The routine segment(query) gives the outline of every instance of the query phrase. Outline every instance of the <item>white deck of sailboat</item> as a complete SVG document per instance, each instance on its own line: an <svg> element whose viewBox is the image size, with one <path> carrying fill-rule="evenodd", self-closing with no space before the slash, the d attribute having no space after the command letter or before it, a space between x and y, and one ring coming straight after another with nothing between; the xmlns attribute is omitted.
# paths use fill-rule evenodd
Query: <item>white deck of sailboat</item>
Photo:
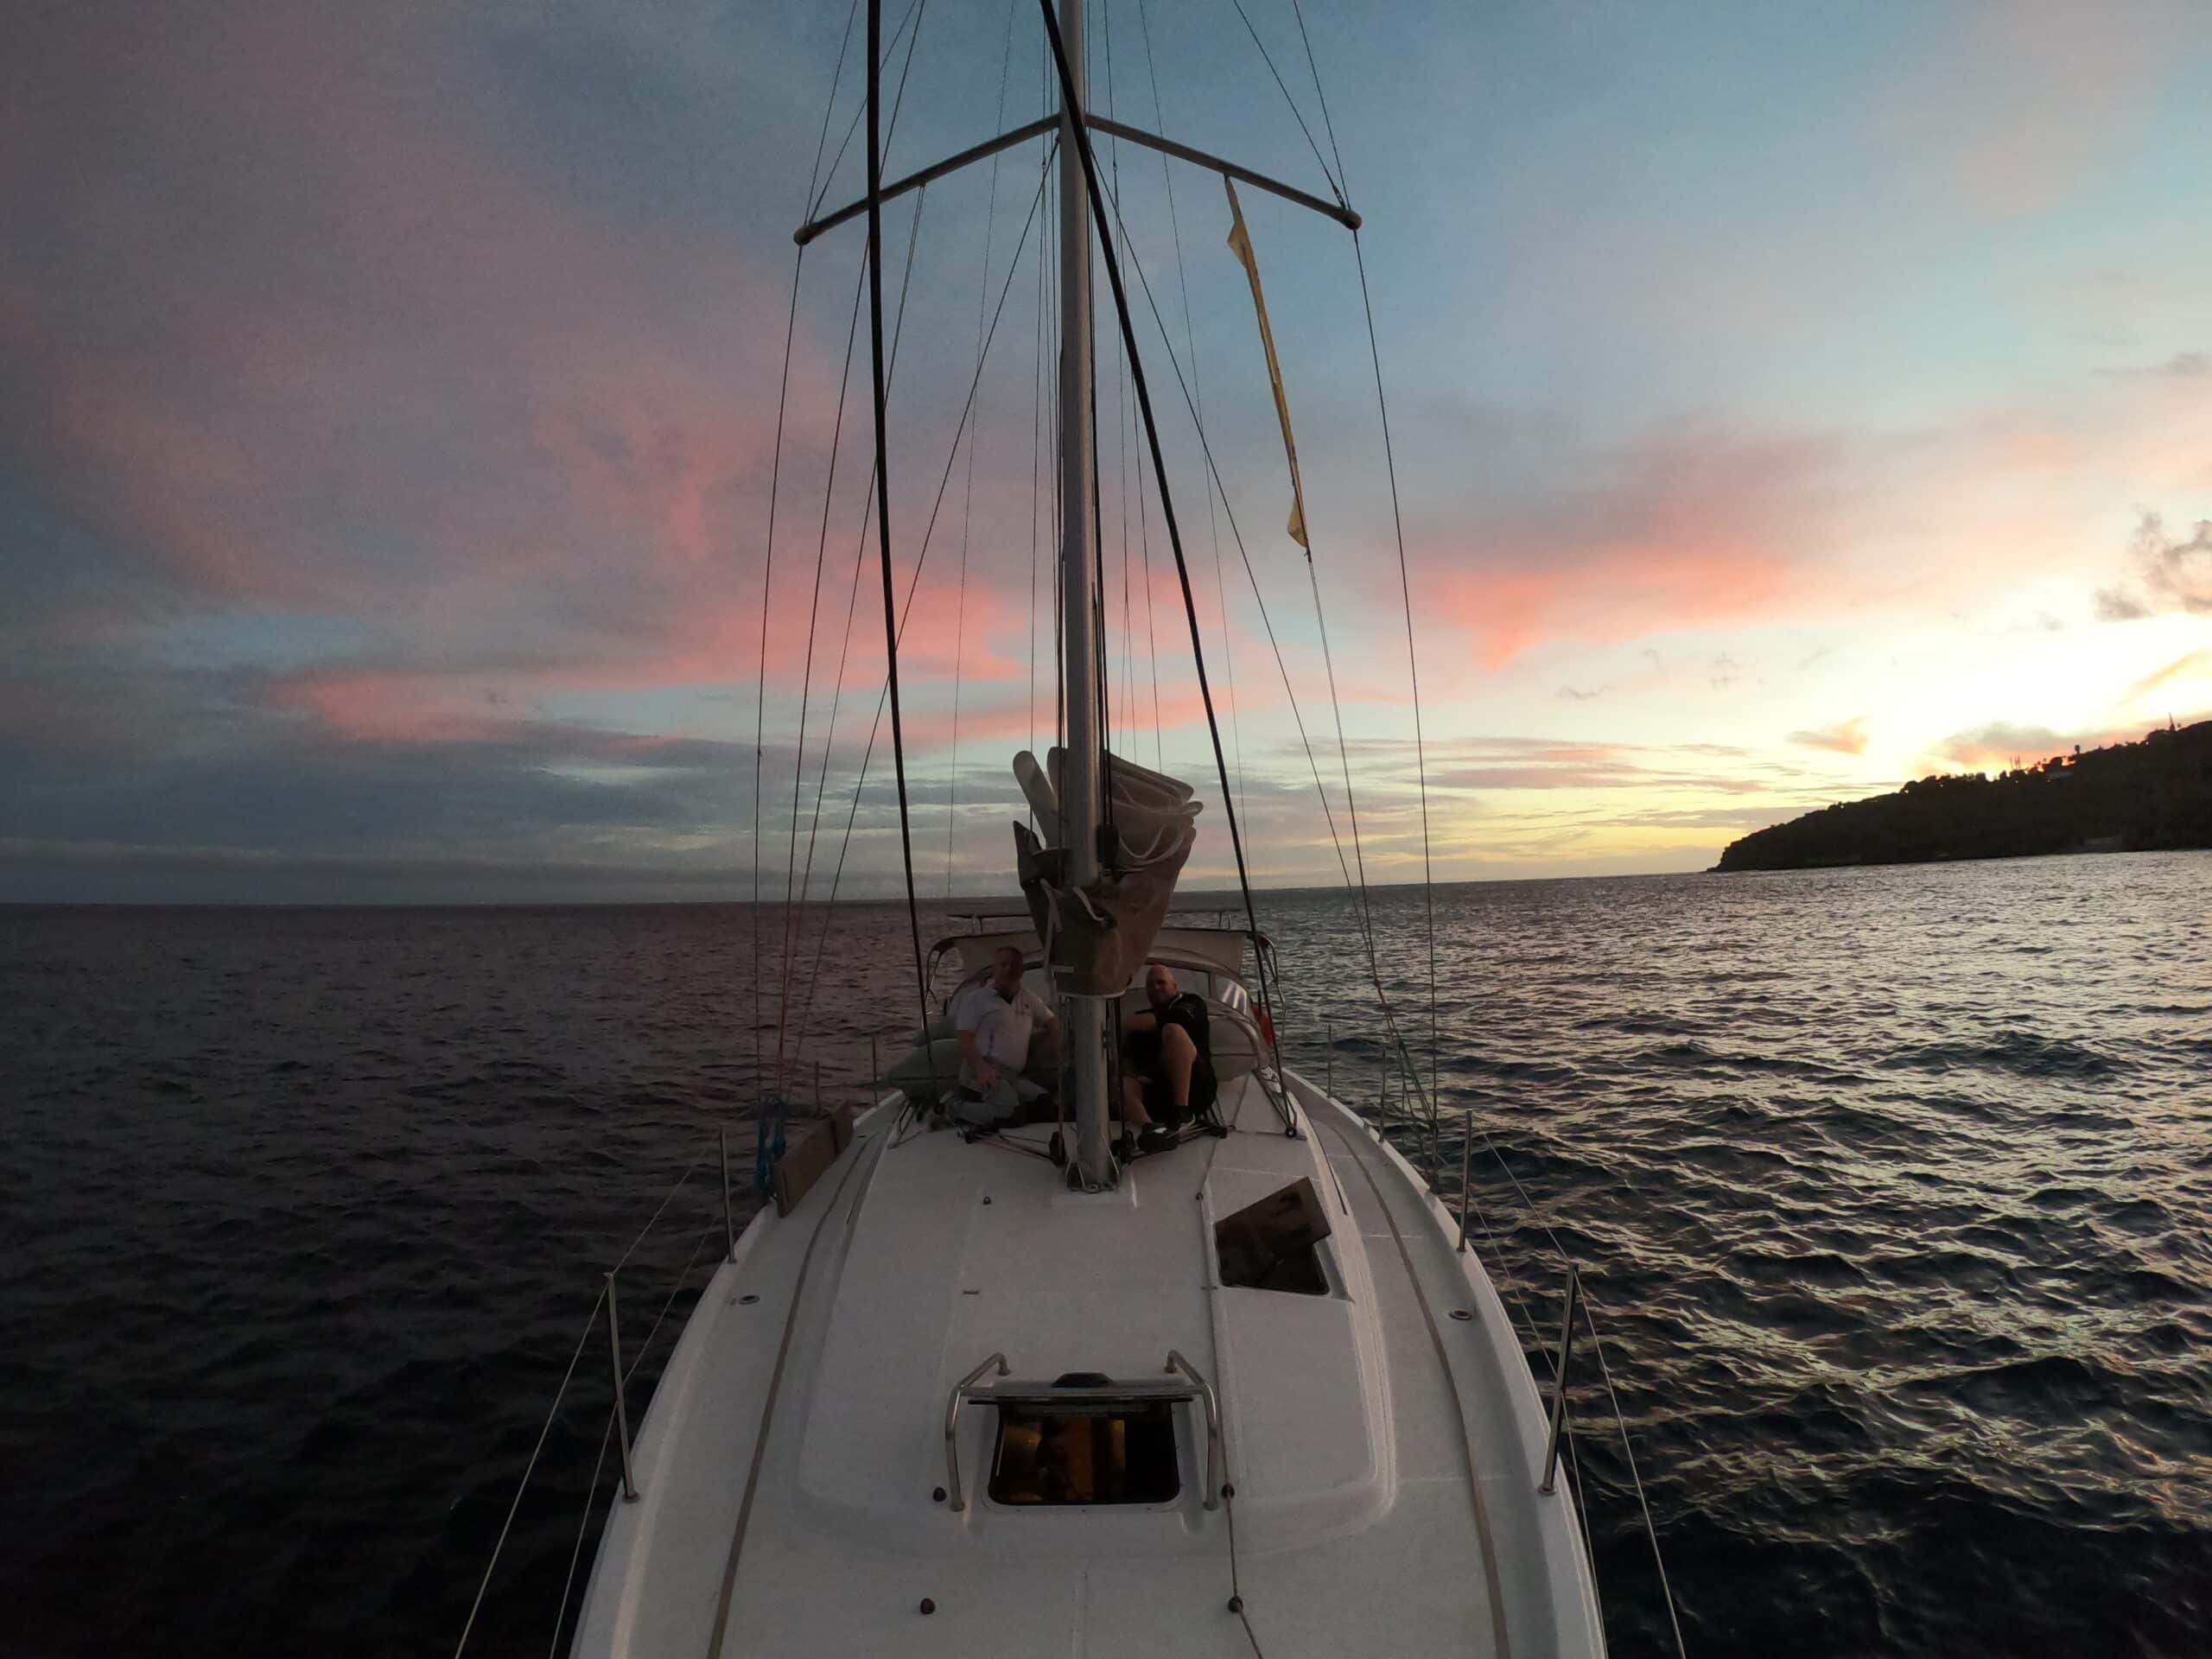
<svg viewBox="0 0 2212 1659"><path fill-rule="evenodd" d="M787 1217L758 1217L696 1307L644 1422L635 1451L639 1500L615 1504L577 1634L578 1654L636 1656L1029 1656L1594 1654L1604 1645L1569 1497L1538 1495L1541 1410L1502 1306L1420 1180L1351 1113L1298 1083L1306 1134L1287 1138L1252 1077L1224 1086L1223 1112L1236 1131L1137 1161L1114 1194L1071 1195L1050 1163L943 1132L890 1141L891 1111L872 1113L850 1148ZM958 1418L963 1510L933 1497L947 1482L943 1429L950 1391L988 1356L1003 1351L1015 1380L1096 1371L1121 1380L1160 1376L1173 1347L1217 1385L1232 1501L1204 1510L1206 1436L1197 1405L1177 1407L1182 1491L1161 1507L1002 1508L987 1496L995 1412L971 1405ZM1325 1297L1220 1286L1213 1221L1303 1175L1313 1179L1331 1217Z"/></svg>

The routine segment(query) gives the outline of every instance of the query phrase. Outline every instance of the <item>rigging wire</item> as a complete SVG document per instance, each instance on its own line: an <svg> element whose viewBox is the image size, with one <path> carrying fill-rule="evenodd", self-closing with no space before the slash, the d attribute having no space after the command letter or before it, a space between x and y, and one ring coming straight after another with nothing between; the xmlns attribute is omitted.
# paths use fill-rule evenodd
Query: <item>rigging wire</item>
<svg viewBox="0 0 2212 1659"><path fill-rule="evenodd" d="M1436 1138L1440 1098L1439 1075L1440 1046L1432 837L1427 788L1425 747L1414 621L1410 599L1410 580L1395 457L1372 305L1358 231L1352 237L1376 383L1379 416L1390 493L1406 632L1407 660L1411 687L1423 857L1423 887L1430 1021L1430 1087L1428 1104L1432 1144Z"/></svg>
<svg viewBox="0 0 2212 1659"><path fill-rule="evenodd" d="M1390 493L1407 639L1407 657L1412 699L1423 855L1423 887L1430 1022L1430 1089L1427 1101L1432 1153L1439 1135L1440 1041L1433 866L1433 843L1426 785L1425 741L1402 512L1379 346L1360 231L1352 229L1352 241L1377 397L1378 415ZM1290 1L1339 182L1347 193L1350 181L1300 0Z"/></svg>
<svg viewBox="0 0 2212 1659"><path fill-rule="evenodd" d="M1058 142L1056 137L1049 151L992 319L943 470L899 620L899 638L903 638L960 449L959 446L977 398L983 364L1000 326L1020 262L1046 196ZM887 678L881 691L855 780L838 858L825 904L835 906L889 690ZM827 918L819 937L798 1027L798 1045L803 1046L820 976L830 927ZM1039 257L1044 257L1051 238L1042 238Z"/></svg>
<svg viewBox="0 0 2212 1659"><path fill-rule="evenodd" d="M928 1024L927 982L923 959L914 874L897 663L898 634L889 523L886 383L880 260L882 152L880 70L880 0L868 0L869 21L868 143L868 151L869 301L878 544L881 569L887 652L887 689L890 704L899 811L901 846L919 1007L924 1027Z"/></svg>
<svg viewBox="0 0 2212 1659"><path fill-rule="evenodd" d="M1364 870L1363 849L1359 831L1357 803L1349 766L1349 755L1324 606L1319 588L1318 570L1312 555L1310 525L1305 539L1306 559L1338 741L1352 849L1352 861L1357 870L1357 899L1361 931L1378 1001L1384 1004L1386 1021L1402 1052L1404 1044L1389 1014L1376 943L1371 906ZM1298 105L1241 0L1230 0L1290 108L1338 203L1347 206L1344 192ZM1432 1127L1435 1113L1432 1070L1432 1088L1423 1091ZM1414 1087L1420 1089L1418 1070L1408 1065ZM1300 14L1301 39L1306 39ZM1332 148L1336 146L1332 129ZM1338 853L1342 862L1341 844Z"/></svg>
<svg viewBox="0 0 2212 1659"><path fill-rule="evenodd" d="M793 886L796 874L798 804L801 796L816 628L844 406L849 385L861 289L857 283L841 382L837 414L831 440L810 619L794 766L792 813L783 920L783 955L774 1089L779 1096L784 1086L791 978L799 938L794 931ZM920 32L920 10L927 0L912 0L916 27L909 40L889 124L894 133ZM876 268L880 238L870 238L860 276L870 291L880 294L880 274ZM882 64L871 35L868 64L869 85L875 87ZM869 188L873 210L880 227L880 179ZM764 601L763 626L766 624L766 607Z"/></svg>
<svg viewBox="0 0 2212 1659"><path fill-rule="evenodd" d="M1054 716L1052 746L1065 747L1066 684L1062 557L1058 554L1058 531L1051 543L1055 554L1047 561L1052 590L1050 615L1052 622ZM1044 320L1049 349L1046 365L1046 395L1052 415L1050 454L1057 460L1065 447L1060 403L1061 353L1065 348L1058 308L1055 305ZM1045 266L1044 295L1058 295L1062 282L1057 236L1040 238L1039 257ZM1062 468L1054 464L1046 468L1050 504L1049 525L1065 526ZM1049 43L1039 35L1040 107L1048 115L1055 106ZM1058 198L1052 163L1048 161L1044 184L1055 224L1058 216ZM1056 161L1059 137L1055 132L1052 158Z"/></svg>
<svg viewBox="0 0 2212 1659"><path fill-rule="evenodd" d="M965 600L972 526L973 490L976 454L980 443L982 423L980 416L968 442L956 623L946 835L945 889L947 902L952 899L959 760L959 719L963 677L958 671L963 652ZM985 327L1001 155L995 152L991 158L985 238L979 283L976 338L979 355ZM1009 0L997 107L992 130L1003 130L1015 14L1019 0Z"/></svg>
<svg viewBox="0 0 2212 1659"><path fill-rule="evenodd" d="M1037 285L1035 301L1035 355L1033 371L1033 416L1031 495L1029 523L1031 532L1031 560L1027 620L1029 649L1027 716L1027 747L1033 752L1036 743L1037 608L1041 537L1039 529L1040 481L1042 464L1045 334L1046 263L1040 253L1037 264ZM1033 807L1027 813L1033 829L1036 828Z"/></svg>
<svg viewBox="0 0 2212 1659"><path fill-rule="evenodd" d="M1330 113L1315 55L1304 19L1300 0L1291 0L1292 8L1313 83L1325 129L1336 164L1336 177L1341 189L1349 192L1349 180ZM1340 205L1349 206L1348 201L1340 197Z"/></svg>
<svg viewBox="0 0 2212 1659"><path fill-rule="evenodd" d="M566 1571L562 1593L556 1605L556 1619L548 1652L548 1659L556 1659L585 1534L593 1516L598 1512L597 1491L616 1421L616 1412L610 1405ZM639 1369L655 1338L696 1266L709 1237L723 1228L722 1217L717 1217L709 1222L697 1236L690 1256L644 1338L622 1375L626 1389Z"/></svg>
<svg viewBox="0 0 2212 1659"><path fill-rule="evenodd" d="M1663 1558L1658 1544L1648 1499L1633 1454L1632 1446L1604 1351L1603 1343L1590 1313L1586 1294L1582 1309L1613 1414L1622 1431L1623 1452L1643 1519L1678 1655L1686 1659L1686 1649Z"/></svg>
<svg viewBox="0 0 2212 1659"><path fill-rule="evenodd" d="M767 622L772 569L773 535L798 300L805 250L802 245L795 257L779 397L763 570L758 683L756 688L756 721L751 846L752 908L748 917L752 960L754 1082L757 1089L766 1078L760 957L760 863L761 802L765 741L765 700L767 658ZM781 1052L779 1031L778 1067L780 1071Z"/></svg>
<svg viewBox="0 0 2212 1659"><path fill-rule="evenodd" d="M569 1361L551 1406L519 1481L454 1651L457 1659L465 1648L532 1472L541 1454L585 1344L596 1327L598 1313L607 1294L603 1284Z"/></svg>
<svg viewBox="0 0 2212 1659"><path fill-rule="evenodd" d="M583 1539L590 1521L598 1510L598 1487L616 1422L615 1408L610 1405L573 1545L556 1614L556 1620L548 1649L548 1659L557 1659L561 1636L567 1621L569 1604Z"/></svg>
<svg viewBox="0 0 2212 1659"><path fill-rule="evenodd" d="M807 718L810 700L811 671L821 585L838 461L842 449L842 419L849 391L861 306L873 257L864 257L856 281L836 409L830 440L804 663L794 766L794 790L782 921L782 967L773 1092L780 1096L784 1082L793 936L793 890L798 866L798 800L802 790ZM765 637L768 612L764 600L762 624Z"/></svg>
<svg viewBox="0 0 2212 1659"><path fill-rule="evenodd" d="M822 160L826 146L826 136L833 117L836 95L859 12L860 0L851 0L833 73L830 92L824 103L821 126L810 168L807 198L808 206L803 219L811 219L821 203L817 190L826 191L826 181L821 177Z"/></svg>
<svg viewBox="0 0 2212 1659"><path fill-rule="evenodd" d="M1128 436L1135 416L1129 406L1125 348L1117 335L1116 341L1116 386L1117 474L1117 535L1122 580L1122 706L1124 711L1123 747L1133 751L1135 741L1135 699L1134 692L1134 631L1132 621L1128 528ZM1114 83L1110 0L1101 0L1097 9L1103 43L1102 57L1108 118L1116 116ZM1109 135L1109 168L1114 190L1118 194L1120 138ZM1107 638L1102 625L1101 639Z"/></svg>
<svg viewBox="0 0 2212 1659"><path fill-rule="evenodd" d="M1147 509L1144 471L1141 466L1137 474L1138 520L1143 577L1141 585L1146 601L1147 656L1150 665L1156 769L1165 772L1163 747L1164 740L1160 696L1159 663L1148 537L1148 513Z"/></svg>
<svg viewBox="0 0 2212 1659"><path fill-rule="evenodd" d="M806 216L809 221L817 217L838 167L842 162L867 111L864 98L861 105L856 110L844 133L839 149L819 181L819 193L816 195ZM884 62L887 63L889 54L896 51L909 22L916 22L916 38L919 34L918 14L928 0L909 0L909 5L890 41L884 48ZM896 129L895 101L892 126ZM910 42L908 48L908 61L912 58L912 46Z"/></svg>
<svg viewBox="0 0 2212 1659"><path fill-rule="evenodd" d="M855 558L837 671L830 705L808 839L807 853L798 887L799 920L793 937L803 942L823 804L834 749L836 726L850 654L861 578L866 562L869 523L864 515L856 543ZM893 384L903 337L903 325L919 231L927 197L926 185L917 193L892 339L886 391ZM872 490L874 480L872 467L868 485Z"/></svg>
<svg viewBox="0 0 2212 1659"><path fill-rule="evenodd" d="M1340 207L1348 206L1336 175L1332 172L1295 99L1291 93L1267 48L1240 0L1230 0L1283 96Z"/></svg>
<svg viewBox="0 0 2212 1659"><path fill-rule="evenodd" d="M1110 760L1113 702L1110 696L1110 662L1102 643L1107 639L1106 616L1108 593L1103 564L1105 543L1103 532L1103 492L1095 486L1099 476L1095 340L1085 344L1093 359L1090 404L1090 465L1094 487L1092 492L1093 578L1092 630L1102 648L1094 652L1101 772L1100 797L1102 815L1111 817Z"/></svg>
<svg viewBox="0 0 2212 1659"><path fill-rule="evenodd" d="M779 387L763 569L756 711L755 749L752 799L750 941L752 969L754 1077L756 1088L765 1077L762 1007L763 977L760 969L760 861L761 803L765 742L765 702L768 620L773 565L773 540L797 309L805 248L801 243L795 256ZM851 0L810 167L807 199L813 203L829 128L860 2Z"/></svg>
<svg viewBox="0 0 2212 1659"><path fill-rule="evenodd" d="M1354 889L1352 874L1295 690L1245 542L1202 424L1196 429L1201 450L1243 567L1315 784L1318 797L1347 891ZM1136 264L1137 276L1185 403L1196 423L1196 408L1188 381L1185 378L1155 296L1140 260ZM1404 1058L1414 1089L1427 1099L1388 995L1377 971L1373 971L1370 954L1372 980L1387 1032ZM1109 200L1118 219L1120 205Z"/></svg>
<svg viewBox="0 0 2212 1659"><path fill-rule="evenodd" d="M1356 802L1349 764L1349 754L1326 622L1326 614L1318 582L1318 570L1309 545L1313 532L1308 524L1306 561L1339 753L1341 773L1346 797L1348 824L1357 884L1357 896L1360 922L1372 977L1379 997L1382 990ZM1419 1086L1417 1067L1412 1080Z"/></svg>
<svg viewBox="0 0 2212 1659"><path fill-rule="evenodd" d="M1209 536L1221 627L1224 675L1240 810L1249 814L1245 794L1238 699L1235 678L1231 633L1222 564L1219 525L1215 492L1210 486L1205 492L1209 524ZM1203 389L1199 376L1186 264L1180 233L1170 159L1163 151L1160 158L1176 263L1193 395L1195 422L1203 423ZM1138 14L1148 78L1155 108L1155 130L1165 133L1167 130L1149 32L1147 0L1138 0Z"/></svg>
<svg viewBox="0 0 2212 1659"><path fill-rule="evenodd" d="M1581 1300L1585 1325L1589 1331L1614 1416L1661 1584L1678 1653L1686 1658L1686 1650L1647 1496L1635 1463L1630 1440L1603 1352L1603 1340L1596 1325L1586 1281ZM1465 1127L1471 1128L1523 1204L1537 1228L1545 1236L1560 1263L1572 1271L1575 1265L1560 1240L1485 1128L1474 1122L1471 1114L1463 1116Z"/></svg>

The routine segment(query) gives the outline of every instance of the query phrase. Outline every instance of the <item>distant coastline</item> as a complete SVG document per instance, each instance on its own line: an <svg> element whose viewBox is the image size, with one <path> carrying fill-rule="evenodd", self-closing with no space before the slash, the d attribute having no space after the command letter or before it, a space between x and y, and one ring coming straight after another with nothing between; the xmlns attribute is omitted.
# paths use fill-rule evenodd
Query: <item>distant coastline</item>
<svg viewBox="0 0 2212 1659"><path fill-rule="evenodd" d="M2141 741L2056 756L1992 777L1980 772L1923 778L1888 794L1833 806L1746 836L1727 847L1714 870L1722 873L2116 851L2165 850L2212 847L2212 719L2186 727L2152 729Z"/></svg>

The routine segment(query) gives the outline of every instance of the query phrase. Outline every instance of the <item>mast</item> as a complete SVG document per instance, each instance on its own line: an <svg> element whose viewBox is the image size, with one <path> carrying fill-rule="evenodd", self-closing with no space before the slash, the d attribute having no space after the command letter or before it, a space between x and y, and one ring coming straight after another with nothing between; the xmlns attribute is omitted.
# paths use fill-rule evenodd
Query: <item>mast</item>
<svg viewBox="0 0 2212 1659"><path fill-rule="evenodd" d="M1064 104L1058 112L977 144L893 182L880 178L880 155L872 155L866 196L799 226L793 240L802 248L830 228L868 213L874 247L883 203L1058 127L1061 343L1058 419L1062 499L1063 689L1066 717L1065 762L1059 783L1059 841L1065 852L1064 883L1082 890L1100 876L1099 827L1104 816L1093 414L1092 233L1104 229L1089 188L1088 131L1094 129L1234 179L1326 215L1357 232L1361 218L1339 199L1334 205L1245 167L1155 134L1093 116L1085 106L1084 0L1039 0L1045 19L1057 22ZM1116 1177L1109 1131L1111 1077L1103 998L1071 995L1067 1016L1077 1132L1074 1167L1083 1185L1095 1189L1113 1185ZM1243 859L1224 760L1207 689L1198 627L1142 371L1111 245L1106 248L1108 270L1179 576L1201 694L1205 696L1224 811L1242 880ZM887 620L894 748L900 753L902 823L905 798L895 670L895 626Z"/></svg>
<svg viewBox="0 0 2212 1659"><path fill-rule="evenodd" d="M1061 109L1062 132L1058 160L1061 353L1058 422L1061 444L1062 575L1066 747L1060 791L1062 841L1067 851L1066 880L1083 888L1097 878L1102 780L1094 518L1090 207L1080 151L1085 92L1083 0L1058 0L1058 19L1076 105ZM1109 1186L1116 1177L1110 1147L1104 1007L1096 997L1071 997L1067 1021L1076 1100L1076 1168L1086 1186Z"/></svg>

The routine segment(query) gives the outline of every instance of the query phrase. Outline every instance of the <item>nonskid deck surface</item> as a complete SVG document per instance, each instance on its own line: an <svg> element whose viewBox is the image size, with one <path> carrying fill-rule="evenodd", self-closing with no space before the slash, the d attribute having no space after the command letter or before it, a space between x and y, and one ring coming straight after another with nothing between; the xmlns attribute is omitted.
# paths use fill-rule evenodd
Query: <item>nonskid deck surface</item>
<svg viewBox="0 0 2212 1659"><path fill-rule="evenodd" d="M1287 1137L1255 1080L1224 1090L1233 1133L1138 1160L1115 1194L1070 1195L1049 1162L945 1132L891 1138L891 1114L874 1114L849 1152L788 1217L761 1217L701 1300L639 1437L639 1502L615 1505L578 1635L580 1655L710 1656L1313 1655L1587 1654L1601 1648L1570 1507L1535 1492L1541 1426L1533 1389L1495 1300L1409 1172L1348 1112L1300 1086L1302 1135ZM1003 1351L1017 1380L1088 1370L1125 1380L1161 1376L1172 1348L1217 1385L1232 1499L1204 1510L1205 1433L1196 1406L1178 1407L1182 1492L1162 1507L1003 1508L987 1496L994 1412L972 1405L957 1420L963 1510L933 1496L947 1484L943 1427L949 1391L989 1355ZM1213 1243L1214 1220L1303 1176L1314 1181L1332 1222L1325 1296L1222 1287Z"/></svg>

